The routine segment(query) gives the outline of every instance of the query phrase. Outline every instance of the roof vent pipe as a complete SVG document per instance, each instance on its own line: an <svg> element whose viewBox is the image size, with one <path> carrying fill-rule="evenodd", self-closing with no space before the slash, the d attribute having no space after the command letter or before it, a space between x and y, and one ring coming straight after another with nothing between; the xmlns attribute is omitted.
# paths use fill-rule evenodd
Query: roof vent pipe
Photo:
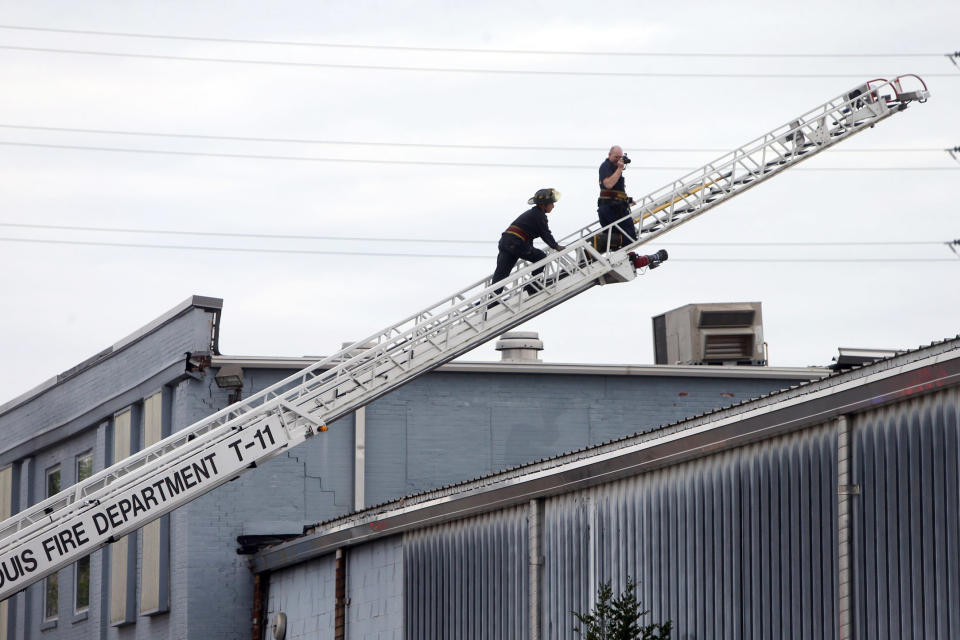
<svg viewBox="0 0 960 640"><path fill-rule="evenodd" d="M543 344L537 332L516 331L503 334L496 344L495 348L502 353L502 362L540 362L537 352L543 350Z"/></svg>

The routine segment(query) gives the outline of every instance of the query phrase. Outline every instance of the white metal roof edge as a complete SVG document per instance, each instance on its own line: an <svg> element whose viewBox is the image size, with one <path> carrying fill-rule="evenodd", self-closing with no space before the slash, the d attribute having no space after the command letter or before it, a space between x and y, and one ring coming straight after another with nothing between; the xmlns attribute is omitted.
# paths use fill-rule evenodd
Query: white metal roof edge
<svg viewBox="0 0 960 640"><path fill-rule="evenodd" d="M436 371L467 373L519 373L542 374L684 377L767 378L815 379L829 375L834 372L826 367L782 367L750 366L684 365L646 365L487 361L455 361L439 366ZM259 369L301 369L321 360L321 357L220 356L212 357L212 366L238 365L244 368Z"/></svg>

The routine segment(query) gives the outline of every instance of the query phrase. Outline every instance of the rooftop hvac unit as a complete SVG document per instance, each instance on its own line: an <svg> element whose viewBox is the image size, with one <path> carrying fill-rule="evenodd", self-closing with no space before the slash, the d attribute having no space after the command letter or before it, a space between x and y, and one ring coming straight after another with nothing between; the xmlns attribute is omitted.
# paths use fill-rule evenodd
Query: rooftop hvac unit
<svg viewBox="0 0 960 640"><path fill-rule="evenodd" d="M765 365L761 302L746 302L742 303L717 303L691 304L667 312L653 318L654 351L656 364L720 365Z"/></svg>

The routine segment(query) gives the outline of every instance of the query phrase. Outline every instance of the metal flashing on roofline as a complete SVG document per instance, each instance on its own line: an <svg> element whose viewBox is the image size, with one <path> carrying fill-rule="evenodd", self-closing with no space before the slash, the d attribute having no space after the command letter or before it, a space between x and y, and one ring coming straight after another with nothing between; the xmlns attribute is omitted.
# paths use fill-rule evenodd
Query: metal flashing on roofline
<svg viewBox="0 0 960 640"><path fill-rule="evenodd" d="M838 350L838 355L833 358L834 364L829 367L834 370L839 370L862 366L903 353L903 350L878 349L855 348L841 347Z"/></svg>
<svg viewBox="0 0 960 640"><path fill-rule="evenodd" d="M831 374L832 370L826 367L761 367L705 365L645 365L530 362L476 361L453 361L438 367L435 371L458 373L525 373L571 375L598 375L631 376L731 378L762 379L766 378L808 380L820 378ZM320 361L322 357L305 357L231 356L217 355L212 358L211 364L215 367L235 364L249 369L300 369Z"/></svg>
<svg viewBox="0 0 960 640"><path fill-rule="evenodd" d="M116 352L136 341L194 307L206 310L212 311L216 314L215 325L219 325L219 315L222 310L223 299L197 295L192 295L160 316L112 345L112 350ZM218 332L212 336L210 345L212 352L217 353Z"/></svg>
<svg viewBox="0 0 960 640"><path fill-rule="evenodd" d="M802 385L637 436L632 436L508 471L403 498L317 525L304 536L268 548L253 556L253 571L275 570L369 540L429 526L554 495L582 489L808 427L844 415L960 384L960 336L856 369Z"/></svg>
<svg viewBox="0 0 960 640"><path fill-rule="evenodd" d="M19 406L40 395L46 391L70 379L85 370L123 350L193 308L199 308L215 313L211 329L210 347L213 353L218 353L218 345L220 318L223 303L222 299L196 295L192 295L163 314L100 352L69 369L47 380L0 406L0 415Z"/></svg>

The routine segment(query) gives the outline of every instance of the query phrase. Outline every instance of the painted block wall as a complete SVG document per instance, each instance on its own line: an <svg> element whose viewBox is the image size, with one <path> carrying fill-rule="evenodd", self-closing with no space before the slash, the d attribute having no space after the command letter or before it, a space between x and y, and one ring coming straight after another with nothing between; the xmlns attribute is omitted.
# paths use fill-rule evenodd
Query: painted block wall
<svg viewBox="0 0 960 640"><path fill-rule="evenodd" d="M403 536L396 536L346 551L346 637L350 640L403 640L403 597L404 583ZM309 638L316 640L332 639L334 635L336 561L334 553L287 569L274 572L270 575L267 614L267 633L269 638L278 613L285 613L287 620L287 639L294 640Z"/></svg>
<svg viewBox="0 0 960 640"><path fill-rule="evenodd" d="M404 573L402 536L396 536L347 551L347 637L351 640L403 640L402 614L403 610L403 580Z"/></svg>
<svg viewBox="0 0 960 640"><path fill-rule="evenodd" d="M287 620L286 640L317 640L332 639L334 635L335 581L335 560L333 554L297 566L286 571L276 572L271 576L267 610L267 638L272 637L272 627L279 612L286 614Z"/></svg>
<svg viewBox="0 0 960 640"><path fill-rule="evenodd" d="M366 505L373 505L424 490L469 479L636 433L773 391L790 383L785 380L465 373L434 372L367 406L366 479Z"/></svg>
<svg viewBox="0 0 960 640"><path fill-rule="evenodd" d="M173 395L171 423L182 426L211 413L211 398L201 398L200 385L186 374L186 352L201 352L209 350L213 312L197 307L188 307L142 335L112 350L107 350L57 377L58 383L5 405L0 418L0 465L12 464L21 478L17 506L23 508L44 498L46 470L59 463L61 470L61 489L66 489L76 481L76 456L91 449L94 455L94 472L104 468L110 438L110 421L116 411L136 405L149 395L167 386ZM55 623L42 621L43 581L10 599L15 638L104 638L120 640L146 638L186 638L186 598L180 597L180 607L172 606L171 612L151 617L140 616L134 625L110 627L107 618L109 562L103 550L91 554L89 609L77 615L74 610L74 564L59 571L59 616ZM173 545L172 571L179 569L182 583L186 583L184 548ZM171 517L177 524L185 521L179 513ZM134 587L134 595L139 586L139 572Z"/></svg>

